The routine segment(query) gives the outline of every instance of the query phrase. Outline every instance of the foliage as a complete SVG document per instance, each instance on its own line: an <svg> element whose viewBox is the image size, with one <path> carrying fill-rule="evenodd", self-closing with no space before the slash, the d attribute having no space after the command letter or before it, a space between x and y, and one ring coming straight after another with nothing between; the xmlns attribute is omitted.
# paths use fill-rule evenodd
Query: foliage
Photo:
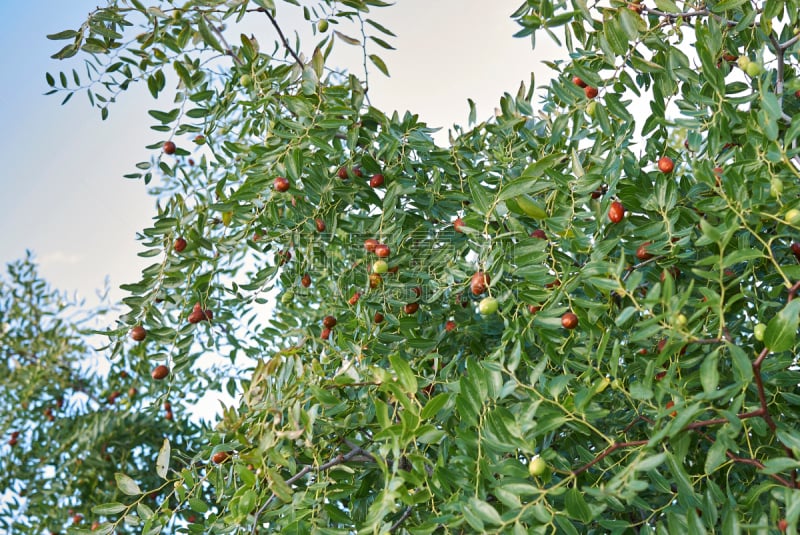
<svg viewBox="0 0 800 535"><path fill-rule="evenodd" d="M120 498L114 473L124 472L134 476L154 494L143 497L142 507L152 506L157 493L163 485L152 469L152 458L162 445L162 436L191 450L191 439L198 431L180 415L170 423L157 416L160 405L153 407L154 396L149 394L149 385L140 384L139 370L117 366L111 374L102 373L103 360L90 345L90 325L105 314L106 310L87 311L64 295L51 289L39 276L31 256L8 266L6 279L0 279L0 391L4 402L0 417L2 435L7 438L0 461L0 487L4 492L0 506L0 525L6 533L42 532L45 527L55 531L64 526L79 525L92 516L92 508Z"/></svg>
<svg viewBox="0 0 800 535"><path fill-rule="evenodd" d="M164 150L130 176L150 184L161 201L154 225L142 232L143 255L157 260L129 290L111 359L137 370L167 363L172 373L151 389L195 394L225 388L241 397L196 449L174 444L168 471L151 456L150 473L110 463L133 478L119 488L132 496L93 510L101 533L127 525L131 531L331 533L736 532L796 525L800 514L797 343L800 245L792 247L800 229L798 151L798 0L770 0L762 6L748 1L625 3L527 1L512 15L532 41L543 30L569 51L569 59L549 62L558 75L548 87L503 95L496 118L452 131L450 146L437 146L428 127L414 114L389 114L369 106L367 73L345 74L325 66L333 43L357 44L382 72L387 66L373 51L391 46L391 31L368 17L383 2L362 0L306 2L303 11L319 42L313 47L288 40L278 19L295 2L192 0L182 4L113 1L92 13L80 29L51 36L70 41L56 57L85 53L86 76L47 76L54 93L84 90L102 111L135 81L144 80L154 97L176 84L174 107L149 111ZM262 50L264 37L237 31L253 19L269 21L279 38ZM230 358L231 376L202 371L201 359L211 353ZM126 507L167 483L175 492L145 510ZM366 238L388 245L387 273L372 273L377 251L364 249ZM136 324L147 328L147 339L129 352L123 337ZM488 295L498 300L500 311L482 316L475 308ZM635 101L649 106L644 113L632 112Z"/></svg>

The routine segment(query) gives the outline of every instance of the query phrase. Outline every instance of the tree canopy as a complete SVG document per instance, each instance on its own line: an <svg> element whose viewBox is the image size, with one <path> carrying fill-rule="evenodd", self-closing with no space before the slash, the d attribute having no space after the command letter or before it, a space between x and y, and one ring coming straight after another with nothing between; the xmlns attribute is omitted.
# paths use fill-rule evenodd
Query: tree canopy
<svg viewBox="0 0 800 535"><path fill-rule="evenodd" d="M141 231L141 256L153 259L105 333L111 371L105 376L84 363L91 347L28 261L12 265L0 292L0 314L10 327L3 336L2 389L11 402L1 417L10 440L0 461L1 482L11 490L0 523L12 532L130 533L686 533L795 532L800 516L800 375L797 361L800 275L800 105L798 0L642 1L527 0L511 16L520 25L517 38L556 40L565 58L546 62L556 75L548 86L525 85L502 96L494 118L453 127L445 145L418 115L377 109L370 104L368 77L392 68L377 54L392 47L393 32L371 16L387 4L378 0L203 0L171 1L109 0L78 27L48 37L65 42L56 56L73 65L46 78L57 95L85 94L103 116L132 84L144 82L154 98L152 159L131 172L159 198L152 226ZM226 392L236 400L213 426L192 423L185 408L208 392ZM361 46L364 64L347 72L327 63L333 46ZM301 6L313 39L293 39L281 16ZM242 29L253 19L269 20L272 35L247 34ZM486 17L506 16L487 5Z"/></svg>

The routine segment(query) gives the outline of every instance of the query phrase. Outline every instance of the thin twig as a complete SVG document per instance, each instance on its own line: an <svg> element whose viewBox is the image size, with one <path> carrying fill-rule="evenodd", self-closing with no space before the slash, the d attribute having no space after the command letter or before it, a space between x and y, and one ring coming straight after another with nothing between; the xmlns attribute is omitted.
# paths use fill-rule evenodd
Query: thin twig
<svg viewBox="0 0 800 535"><path fill-rule="evenodd" d="M640 440L638 441L625 442L619 443L615 443L608 447L600 454L591 461L577 469L572 471L572 474L576 476L584 472L613 452L619 449L644 445L650 441L648 440Z"/></svg>
<svg viewBox="0 0 800 535"><path fill-rule="evenodd" d="M398 529L401 525L411 514L413 510L412 506L408 506L398 520L389 528L388 533L392 533Z"/></svg>
<svg viewBox="0 0 800 535"><path fill-rule="evenodd" d="M302 68L306 67L303 62L295 51L291 47L287 39L283 33L281 29L276 20L268 10L264 8L261 8L260 11L264 12L270 20L272 24L276 30L283 45L289 53L294 59L297 64Z"/></svg>
<svg viewBox="0 0 800 535"><path fill-rule="evenodd" d="M238 66L243 66L244 64L240 58L235 54L222 33L213 23L206 18L205 14L202 14L204 20L205 20L209 27L216 35L223 45L225 54L231 57Z"/></svg>

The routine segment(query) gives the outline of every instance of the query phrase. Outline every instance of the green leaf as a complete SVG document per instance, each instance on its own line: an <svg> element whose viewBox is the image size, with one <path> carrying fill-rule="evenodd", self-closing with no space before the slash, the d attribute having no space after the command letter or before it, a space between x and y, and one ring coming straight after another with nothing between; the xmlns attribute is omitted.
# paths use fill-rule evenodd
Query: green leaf
<svg viewBox="0 0 800 535"><path fill-rule="evenodd" d="M451 398L451 394L447 393L441 393L430 399L426 404L420 414L420 419L427 419L432 418L448 403Z"/></svg>
<svg viewBox="0 0 800 535"><path fill-rule="evenodd" d="M660 10L669 13L680 13L681 11L679 7L671 0L655 0L656 7Z"/></svg>
<svg viewBox="0 0 800 535"><path fill-rule="evenodd" d="M385 76L389 77L390 75L387 67L383 61L380 57L374 54L371 54L368 56L371 61Z"/></svg>
<svg viewBox="0 0 800 535"><path fill-rule="evenodd" d="M156 462L156 471L159 476L164 479L167 479L171 453L171 449L169 439L165 438L159 452Z"/></svg>
<svg viewBox="0 0 800 535"><path fill-rule="evenodd" d="M393 372L396 376L403 391L409 394L416 393L418 387L416 378L411 368L406 360L401 356L397 354L389 355L389 359Z"/></svg>
<svg viewBox="0 0 800 535"><path fill-rule="evenodd" d="M121 503L117 502L108 502L110 503L101 504L93 507L92 510L93 513L100 516L107 516L116 514L121 512L127 509L127 506Z"/></svg>
<svg viewBox="0 0 800 535"><path fill-rule="evenodd" d="M780 352L790 349L794 345L800 320L800 299L795 299L791 301L774 317L768 323L764 338L764 342L767 348L773 352Z"/></svg>
<svg viewBox="0 0 800 535"><path fill-rule="evenodd" d="M574 519L584 523L589 523L592 519L592 513L584 497L582 492L575 487L571 487L565 494L565 501L566 511L569 516Z"/></svg>
<svg viewBox="0 0 800 535"><path fill-rule="evenodd" d="M474 497L470 498L467 508L468 507L484 524L499 525L503 523L500 515L495 508L486 502Z"/></svg>
<svg viewBox="0 0 800 535"><path fill-rule="evenodd" d="M123 473L116 473L115 476L116 484L120 491L127 495L140 495L142 492L137 483L130 477Z"/></svg>

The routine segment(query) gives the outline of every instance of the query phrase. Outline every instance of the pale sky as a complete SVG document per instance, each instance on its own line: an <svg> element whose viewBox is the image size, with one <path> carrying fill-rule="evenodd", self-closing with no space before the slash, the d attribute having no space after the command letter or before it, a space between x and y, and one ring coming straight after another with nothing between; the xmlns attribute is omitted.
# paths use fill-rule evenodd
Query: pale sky
<svg viewBox="0 0 800 535"><path fill-rule="evenodd" d="M125 295L116 288L121 284L137 281L140 270L153 260L137 258L136 232L150 224L155 200L147 195L143 182L123 178L139 162L148 160L152 153L143 147L161 138L161 134L151 131L147 109L168 107L168 102L155 103L141 84L122 96L112 108L109 120L103 122L82 93L65 106L59 105L63 96L42 96L48 89L44 73L77 67L81 73L81 64L74 61L60 62L48 58L63 44L45 39L45 34L76 28L99 0L38 0L31 2L3 2L0 8L0 69L5 83L0 84L0 159L4 167L0 179L0 263L23 257L26 249L33 250L41 266L41 274L56 287L91 299L109 276L114 299ZM373 16L399 36L391 41L397 50L392 52L376 49L387 64L392 78L385 78L373 68L370 81L371 103L387 112L411 110L432 127L466 123L468 112L467 97L476 101L479 121L491 116L503 92L516 93L521 81L529 82L531 70L536 72L536 85L545 84L551 72L540 63L563 55L542 34L533 52L529 40L511 37L519 28L509 17L522 0L400 0L396 6L376 10ZM351 46L350 54L335 56L339 65L361 73L359 49ZM252 28L264 49L275 37L270 25ZM279 19L288 31L298 21L285 13L291 7L278 1Z"/></svg>

